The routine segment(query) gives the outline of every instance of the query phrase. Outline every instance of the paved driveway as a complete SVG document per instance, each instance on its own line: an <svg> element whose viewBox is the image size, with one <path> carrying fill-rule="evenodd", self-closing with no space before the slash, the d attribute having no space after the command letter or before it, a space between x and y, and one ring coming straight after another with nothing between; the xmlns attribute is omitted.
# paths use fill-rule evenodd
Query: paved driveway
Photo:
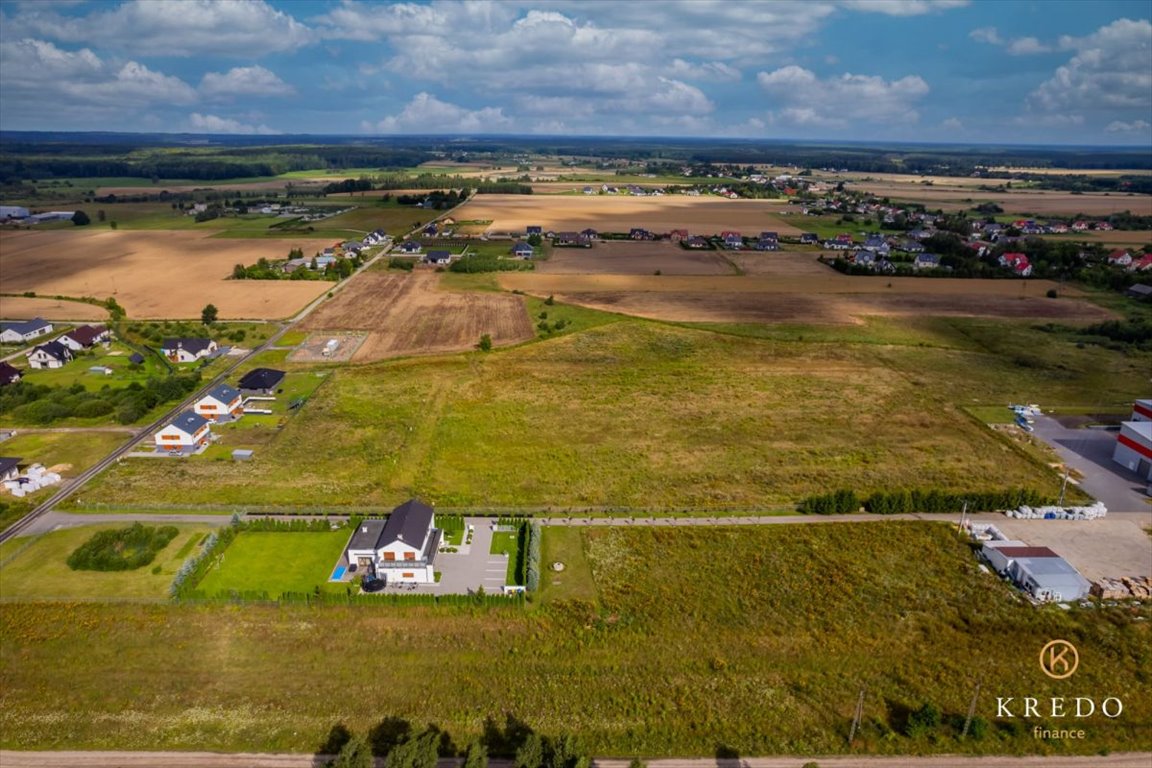
<svg viewBox="0 0 1152 768"><path fill-rule="evenodd" d="M1144 493L1148 483L1112 460L1117 438L1117 432L1098 429L1070 429L1048 416L1035 416L1034 434L1050 445L1065 462L1084 475L1080 485L1087 493L1104 503L1110 513L1134 513L1143 518L1142 523L1152 522L1152 499Z"/></svg>
<svg viewBox="0 0 1152 768"><path fill-rule="evenodd" d="M487 594L500 593L505 583L508 559L506 555L494 555L489 553L493 536L492 526L493 520L489 518L465 518L465 524L474 526L473 544L464 546L456 553L437 553L434 569L442 574L440 582L420 589L443 594L467 594L482 586Z"/></svg>

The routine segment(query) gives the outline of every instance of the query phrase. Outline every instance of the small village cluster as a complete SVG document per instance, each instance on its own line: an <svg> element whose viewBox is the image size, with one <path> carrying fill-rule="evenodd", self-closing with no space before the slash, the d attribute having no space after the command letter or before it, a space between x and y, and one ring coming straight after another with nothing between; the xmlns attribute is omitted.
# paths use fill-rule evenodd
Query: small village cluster
<svg viewBox="0 0 1152 768"><path fill-rule="evenodd" d="M53 369L60 368L74 360L79 353L101 345L107 345L110 340L110 331L104 326L81 325L70 330L49 341L37 345L25 353L29 367L36 369ZM15 321L0 323L0 344L19 345L28 344L53 333L55 326L41 317L26 321ZM19 369L7 362L0 362L0 386L17 382L23 375Z"/></svg>
<svg viewBox="0 0 1152 768"><path fill-rule="evenodd" d="M212 425L232 422L241 419L245 413L258 413L269 414L273 412L262 404L276 399L277 390L284 378L285 372L267 368L256 368L245 374L235 387L224 384L215 386L194 402L191 409L182 412L153 436L156 452L176 456L185 456L200 452L213 441ZM250 452L240 451L233 458L246 459L251 457ZM181 341L207 341L186 339Z"/></svg>

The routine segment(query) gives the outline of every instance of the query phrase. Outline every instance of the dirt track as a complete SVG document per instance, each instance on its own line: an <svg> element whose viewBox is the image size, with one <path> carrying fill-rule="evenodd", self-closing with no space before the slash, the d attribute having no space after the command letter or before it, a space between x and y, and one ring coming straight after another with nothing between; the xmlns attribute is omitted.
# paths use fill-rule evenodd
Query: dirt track
<svg viewBox="0 0 1152 768"><path fill-rule="evenodd" d="M415 354L431 354L469 350L474 347L482 334L490 334L495 346L512 344L533 338L534 330L521 300L515 296L476 292L466 293L440 290L439 275L429 272L407 273L364 272L333 300L324 304L301 324L301 330L317 331L368 330L368 336L353 358L357 363Z"/></svg>
<svg viewBox="0 0 1152 768"><path fill-rule="evenodd" d="M325 761L309 754L223 754L204 752L24 752L0 751L0 764L7 768L309 768L324 765ZM1120 753L1080 757L1058 756L1003 757L939 756L895 757L847 756L821 757L812 760L824 768L991 768L1146 768L1152 761L1152 753ZM800 756L783 757L672 759L656 759L647 761L649 768L799 768L812 759ZM598 768L626 768L630 761L617 759L596 759L593 764ZM504 760L490 760L491 768L510 768L512 762ZM460 762L441 758L439 768L455 768ZM378 759L375 765L382 766L384 760Z"/></svg>

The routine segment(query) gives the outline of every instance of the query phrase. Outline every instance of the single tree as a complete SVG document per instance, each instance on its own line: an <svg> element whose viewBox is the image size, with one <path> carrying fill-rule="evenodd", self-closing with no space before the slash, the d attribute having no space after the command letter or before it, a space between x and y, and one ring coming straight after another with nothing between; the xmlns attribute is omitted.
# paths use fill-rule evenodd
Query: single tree
<svg viewBox="0 0 1152 768"><path fill-rule="evenodd" d="M209 303L203 309L201 315L202 323L206 326L210 326L216 322L218 315L218 310L213 304Z"/></svg>
<svg viewBox="0 0 1152 768"><path fill-rule="evenodd" d="M492 340L490 334L483 334L480 339L478 347L481 351L486 352L491 351L492 347Z"/></svg>
<svg viewBox="0 0 1152 768"><path fill-rule="evenodd" d="M487 750L483 743L477 740L470 743L466 752L462 768L488 768L488 759Z"/></svg>
<svg viewBox="0 0 1152 768"><path fill-rule="evenodd" d="M84 226L90 224L90 217L82 210L76 210L71 219L72 223L77 226Z"/></svg>
<svg viewBox="0 0 1152 768"><path fill-rule="evenodd" d="M371 751L363 738L359 736L352 736L345 744L332 764L334 768L372 768L374 763Z"/></svg>

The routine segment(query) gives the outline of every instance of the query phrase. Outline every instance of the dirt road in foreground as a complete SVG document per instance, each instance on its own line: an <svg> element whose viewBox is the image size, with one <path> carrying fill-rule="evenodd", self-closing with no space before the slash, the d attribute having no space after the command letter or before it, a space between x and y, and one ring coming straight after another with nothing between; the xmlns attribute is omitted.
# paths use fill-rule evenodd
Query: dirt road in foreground
<svg viewBox="0 0 1152 768"><path fill-rule="evenodd" d="M1152 763L1152 752L1074 757L1058 756L1003 757L989 756L873 757L869 756L736 758L730 759L664 759L647 761L650 768L800 768L807 763L815 763L822 768L1032 768L1145 768ZM326 760L305 754L220 754L205 752L24 752L0 751L0 764L7 768L319 768ZM595 768L627 768L629 760L594 760ZM441 759L439 768L455 768L460 761ZM510 768L510 761L492 760L491 768ZM376 766L384 765L381 758Z"/></svg>

